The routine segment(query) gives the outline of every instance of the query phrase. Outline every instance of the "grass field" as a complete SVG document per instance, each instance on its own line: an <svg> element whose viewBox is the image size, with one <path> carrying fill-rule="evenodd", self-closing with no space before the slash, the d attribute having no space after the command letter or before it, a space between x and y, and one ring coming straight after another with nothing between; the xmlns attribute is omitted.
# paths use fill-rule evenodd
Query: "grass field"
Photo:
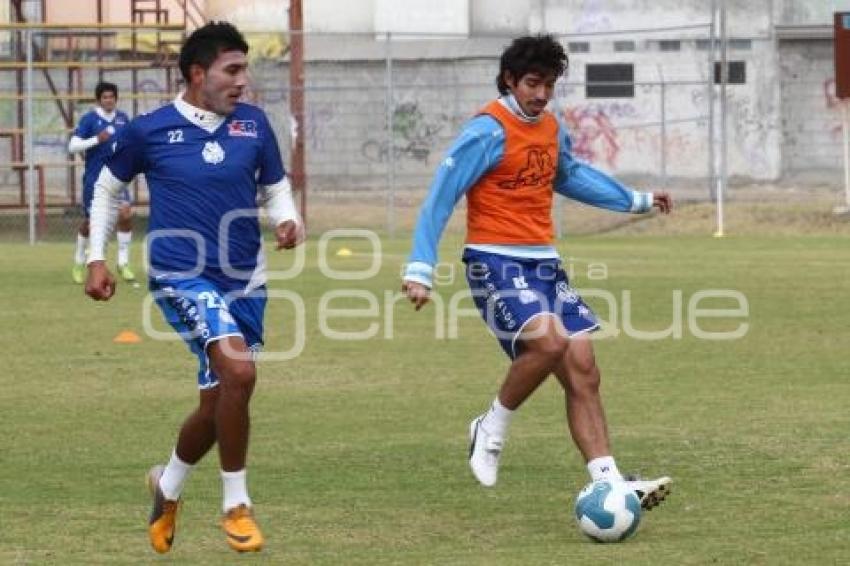
<svg viewBox="0 0 850 566"><path fill-rule="evenodd" d="M317 270L317 241L310 241L304 275L272 287L297 292L306 302L305 351L291 362L263 362L254 402L249 484L269 544L261 555L236 557L227 547L218 526L220 487L214 454L200 464L189 484L172 559L175 563L401 564L772 564L845 563L850 552L850 386L848 382L850 331L850 237L843 235L712 237L613 235L571 239L559 246L576 275L576 286L632 293L632 325L645 331L670 326L673 290L681 290L685 309L694 293L703 289L735 289L747 296L749 332L741 340L698 340L684 323L683 338L648 341L621 336L596 342L615 453L622 470L674 476L675 492L661 508L646 515L636 537L621 545L597 545L582 538L572 517L572 500L588 476L566 433L562 395L555 382L547 382L515 418L497 488L488 491L474 483L466 462L468 420L488 405L508 364L478 319L461 318L459 339L435 339L433 305L418 314L400 302L392 309L394 338L386 339L384 291L396 291L407 240L385 241L380 274L365 281L330 281ZM135 564L158 561L145 540L148 499L142 479L149 466L167 458L179 423L195 403L194 362L181 343L146 339L136 346L111 343L122 328L142 332L142 291L121 287L112 304L94 304L69 282L70 244L2 245L2 342L0 468L0 564ZM321 335L317 310L322 293L335 289L364 289L378 297L379 314L366 320L331 320L334 329L362 329L378 323L378 335L366 341L335 341ZM293 345L293 308L285 302L272 302L267 317L270 350ZM373 261L363 241L352 241L353 257L331 259L338 269L363 268ZM705 329L732 330L745 319L700 320ZM445 261L456 260L459 240L452 236L442 248ZM607 279L589 280L587 263L606 265ZM440 289L446 299L464 286L459 280ZM706 301L701 307L730 308L728 301ZM604 303L591 301L605 318Z"/></svg>

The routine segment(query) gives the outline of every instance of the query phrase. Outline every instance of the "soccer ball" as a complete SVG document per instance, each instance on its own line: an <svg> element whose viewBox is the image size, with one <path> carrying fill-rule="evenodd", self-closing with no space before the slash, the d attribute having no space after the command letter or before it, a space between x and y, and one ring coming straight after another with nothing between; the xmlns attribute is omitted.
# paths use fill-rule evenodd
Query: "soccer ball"
<svg viewBox="0 0 850 566"><path fill-rule="evenodd" d="M637 530L641 516L640 502L636 494L622 481L599 480L587 484L578 495L575 505L575 514L581 531L596 542L618 542L627 539Z"/></svg>

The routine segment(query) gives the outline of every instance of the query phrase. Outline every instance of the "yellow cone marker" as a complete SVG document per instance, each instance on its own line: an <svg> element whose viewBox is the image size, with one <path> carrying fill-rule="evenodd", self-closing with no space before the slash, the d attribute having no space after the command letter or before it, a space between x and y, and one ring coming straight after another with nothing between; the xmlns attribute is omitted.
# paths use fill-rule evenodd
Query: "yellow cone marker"
<svg viewBox="0 0 850 566"><path fill-rule="evenodd" d="M114 343L125 344L131 344L140 343L142 340L140 336L131 330L122 330L113 340Z"/></svg>
<svg viewBox="0 0 850 566"><path fill-rule="evenodd" d="M350 249L343 247L338 250L336 254L339 257L349 257L353 255L353 253Z"/></svg>

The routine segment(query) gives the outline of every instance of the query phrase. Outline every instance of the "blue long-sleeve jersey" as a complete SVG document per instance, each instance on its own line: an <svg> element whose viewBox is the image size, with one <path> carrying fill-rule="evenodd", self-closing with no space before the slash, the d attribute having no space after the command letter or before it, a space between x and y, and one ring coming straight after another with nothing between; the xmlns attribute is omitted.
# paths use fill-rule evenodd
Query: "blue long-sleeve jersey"
<svg viewBox="0 0 850 566"><path fill-rule="evenodd" d="M438 168L420 212L414 234L412 251L409 257L404 279L431 287L433 270L438 260L437 251L440 238L457 203L478 180L494 168L503 157L505 145L505 133L500 123L490 115L482 114L470 120L450 147ZM572 143L566 128L561 124L558 134L558 165L553 187L556 192L578 201L605 209L623 212L645 212L652 208L653 193L634 191L603 172L575 159L571 152ZM471 246L514 257L557 257L557 253L552 246L515 246Z"/></svg>

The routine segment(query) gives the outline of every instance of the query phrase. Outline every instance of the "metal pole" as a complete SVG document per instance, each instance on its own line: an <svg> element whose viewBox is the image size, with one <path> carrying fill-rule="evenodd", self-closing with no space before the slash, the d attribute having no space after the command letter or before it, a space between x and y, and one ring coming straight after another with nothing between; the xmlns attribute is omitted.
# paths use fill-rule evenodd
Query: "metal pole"
<svg viewBox="0 0 850 566"><path fill-rule="evenodd" d="M666 144L667 140L666 117L666 86L663 75L663 71L660 71L661 76L660 95L660 110L661 114L660 123L660 146L661 167L662 187L666 188L668 183L667 174L667 155Z"/></svg>
<svg viewBox="0 0 850 566"><path fill-rule="evenodd" d="M727 185L727 167L728 149L727 136L728 132L727 123L727 93L728 73L727 42L727 23L726 0L721 0L720 11L720 45L721 53L720 74L721 78L720 93L720 171L718 181L717 208L717 230L714 235L718 237L724 237L724 198Z"/></svg>
<svg viewBox="0 0 850 566"><path fill-rule="evenodd" d="M387 216L386 222L388 235L391 239L395 234L395 197L394 193L395 187L395 178L394 123L394 99L392 57L392 32L386 32L386 93L387 97L386 108L387 150L387 194L386 198Z"/></svg>
<svg viewBox="0 0 850 566"><path fill-rule="evenodd" d="M34 159L34 142L33 119L34 112L33 105L33 43L32 30L27 29L25 33L26 55L27 66L26 71L26 122L25 126L27 173L27 186L29 209L29 243L33 246L36 242L36 201Z"/></svg>
<svg viewBox="0 0 850 566"><path fill-rule="evenodd" d="M103 61L103 37L99 32L97 35L97 60L99 63ZM103 0L97 0L97 24L103 24ZM98 82L103 81L104 77L104 73L102 68L98 68Z"/></svg>
<svg viewBox="0 0 850 566"><path fill-rule="evenodd" d="M845 205L837 207L834 211L835 214L847 214L850 210L850 108L847 107L850 105L850 99L845 99L841 101L842 115L843 146L844 154L844 173L845 195Z"/></svg>
<svg viewBox="0 0 850 566"><path fill-rule="evenodd" d="M715 99L714 76L715 54L716 17L717 5L717 0L711 0L711 22L709 32L709 39L707 69L708 69L707 88L708 114L708 187L709 199L713 201L715 194L715 174L716 170L715 157Z"/></svg>
<svg viewBox="0 0 850 566"><path fill-rule="evenodd" d="M301 215L304 222L308 223L307 199L306 152L305 137L307 133L305 114L305 93L304 46L303 16L301 0L294 0L290 4L289 15L290 36L291 40L289 85L290 89L290 113L296 125L296 132L291 157L291 166L293 189L300 194Z"/></svg>

